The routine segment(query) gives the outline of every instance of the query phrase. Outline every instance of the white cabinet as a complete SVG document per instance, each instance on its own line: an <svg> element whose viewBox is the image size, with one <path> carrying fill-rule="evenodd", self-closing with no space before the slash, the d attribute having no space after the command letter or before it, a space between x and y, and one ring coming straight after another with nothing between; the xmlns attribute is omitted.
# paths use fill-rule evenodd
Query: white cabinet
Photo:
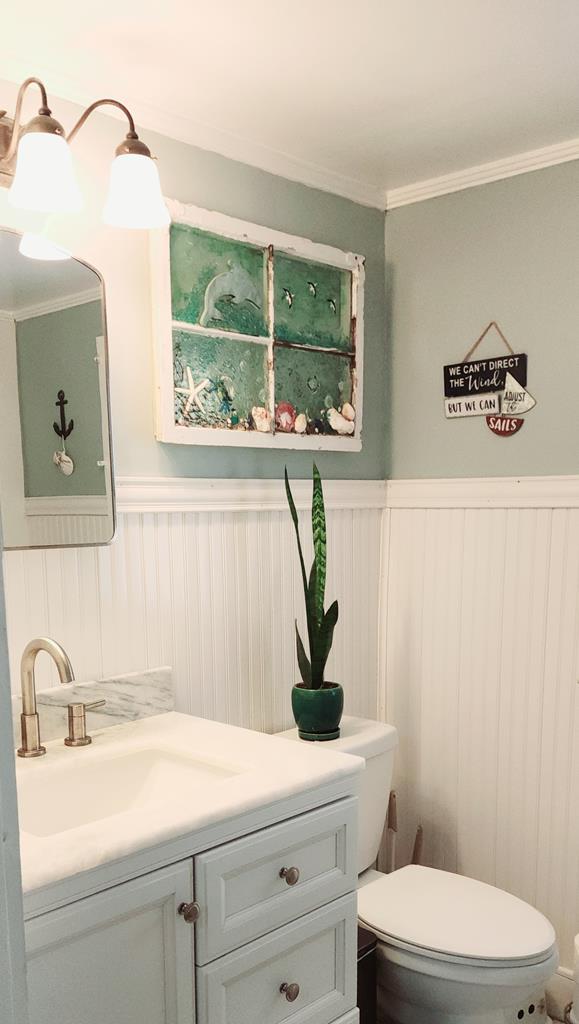
<svg viewBox="0 0 579 1024"><path fill-rule="evenodd" d="M135 877L28 919L26 933L30 1024L282 1024L356 1024L356 798L349 796L281 822L195 853L187 841L176 864ZM178 908L195 900L198 920L188 924Z"/></svg>
<svg viewBox="0 0 579 1024"><path fill-rule="evenodd" d="M29 921L26 926L29 1024L191 1024L194 1020L193 970L194 954L194 930L178 913L179 904L192 901L192 864L190 860L120 885Z"/></svg>

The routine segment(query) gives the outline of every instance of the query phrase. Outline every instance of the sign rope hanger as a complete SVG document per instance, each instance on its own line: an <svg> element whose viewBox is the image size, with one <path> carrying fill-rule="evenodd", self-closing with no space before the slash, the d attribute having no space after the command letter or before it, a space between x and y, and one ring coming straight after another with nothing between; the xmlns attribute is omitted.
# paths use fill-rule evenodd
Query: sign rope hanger
<svg viewBox="0 0 579 1024"><path fill-rule="evenodd" d="M497 322L492 320L485 328L481 334L468 351L463 359L464 363L468 362L475 351L491 329L493 326L507 348L510 354L514 356L514 351L503 332L500 328Z"/></svg>

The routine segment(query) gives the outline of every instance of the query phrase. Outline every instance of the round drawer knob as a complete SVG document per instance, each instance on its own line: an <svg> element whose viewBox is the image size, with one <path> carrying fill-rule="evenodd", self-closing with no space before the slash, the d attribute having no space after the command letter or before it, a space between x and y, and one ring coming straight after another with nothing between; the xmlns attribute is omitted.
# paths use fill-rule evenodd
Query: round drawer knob
<svg viewBox="0 0 579 1024"><path fill-rule="evenodd" d="M299 984L295 983L284 983L280 987L280 993L284 994L287 1001L290 1002L294 1002L298 997L300 992L300 988Z"/></svg>
<svg viewBox="0 0 579 1024"><path fill-rule="evenodd" d="M178 914L183 917L188 924L194 924L198 919L200 911L200 907L196 902L186 903L184 902L179 905L178 910Z"/></svg>
<svg viewBox="0 0 579 1024"><path fill-rule="evenodd" d="M287 868L283 866L279 873L280 878L284 878L288 886L293 886L299 881L300 873L298 868L294 866Z"/></svg>

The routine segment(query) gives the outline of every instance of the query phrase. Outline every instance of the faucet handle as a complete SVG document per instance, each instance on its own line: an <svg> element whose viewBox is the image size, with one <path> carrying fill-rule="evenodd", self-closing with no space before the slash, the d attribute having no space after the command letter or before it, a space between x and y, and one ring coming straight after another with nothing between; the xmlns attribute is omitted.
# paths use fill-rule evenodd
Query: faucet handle
<svg viewBox="0 0 579 1024"><path fill-rule="evenodd" d="M86 733L86 711L95 709L106 704L106 700L102 699L86 704L81 702L68 704L68 720L69 734L64 740L65 745L72 747L84 746L92 743L92 737Z"/></svg>
<svg viewBox="0 0 579 1024"><path fill-rule="evenodd" d="M89 703L84 704L85 710L90 710L106 705L106 699L101 699L96 701Z"/></svg>

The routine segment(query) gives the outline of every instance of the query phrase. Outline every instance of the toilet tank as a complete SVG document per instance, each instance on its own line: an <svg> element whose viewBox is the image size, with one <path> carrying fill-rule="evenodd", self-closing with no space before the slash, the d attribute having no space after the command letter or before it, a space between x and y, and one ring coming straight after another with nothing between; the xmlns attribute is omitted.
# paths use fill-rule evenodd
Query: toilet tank
<svg viewBox="0 0 579 1024"><path fill-rule="evenodd" d="M383 831L390 793L395 749L398 743L398 732L393 726L362 718L343 716L340 727L341 733L338 739L319 743L320 748L356 755L363 758L367 764L360 778L358 836L358 874L371 867L376 859ZM277 734L287 739L298 740L297 728Z"/></svg>

